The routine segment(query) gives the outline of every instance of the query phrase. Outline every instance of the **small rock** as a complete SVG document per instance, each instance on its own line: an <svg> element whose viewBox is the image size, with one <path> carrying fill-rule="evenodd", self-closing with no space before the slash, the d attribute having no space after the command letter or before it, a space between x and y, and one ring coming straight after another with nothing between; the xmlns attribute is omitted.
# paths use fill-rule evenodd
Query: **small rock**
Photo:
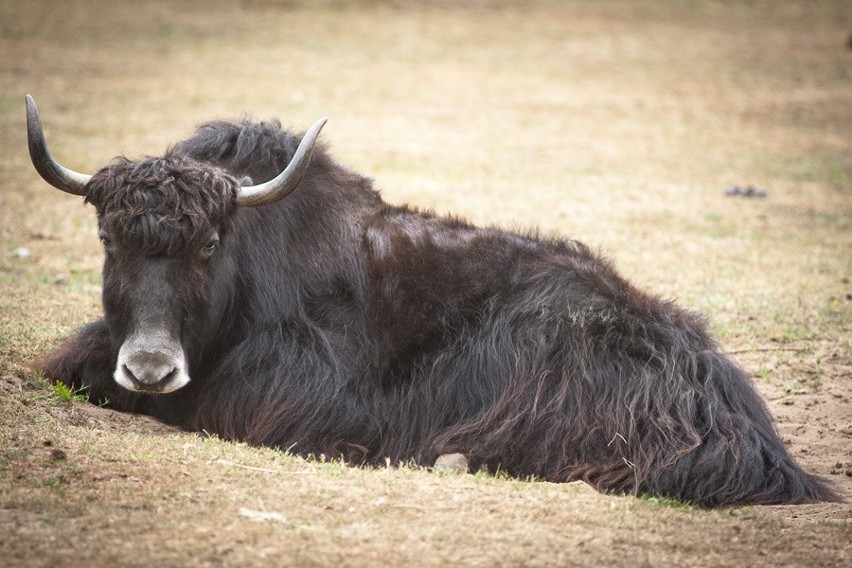
<svg viewBox="0 0 852 568"><path fill-rule="evenodd" d="M66 457L66 453L62 450L58 449L54 449L50 451L51 459L54 461L58 461L65 460L67 456Z"/></svg>
<svg viewBox="0 0 852 568"><path fill-rule="evenodd" d="M450 454L445 454L438 457L435 462L433 469L438 472L451 473L464 473L468 472L469 466L466 456L460 453L454 453Z"/></svg>
<svg viewBox="0 0 852 568"><path fill-rule="evenodd" d="M845 471L846 476L852 477L852 468L850 468Z"/></svg>
<svg viewBox="0 0 852 568"><path fill-rule="evenodd" d="M13 249L10 253L10 256L20 259L26 259L31 257L31 251L26 248L21 247Z"/></svg>
<svg viewBox="0 0 852 568"><path fill-rule="evenodd" d="M65 285L69 283L69 277L66 275L62 274L58 274L54 276L53 283L60 286Z"/></svg>
<svg viewBox="0 0 852 568"><path fill-rule="evenodd" d="M271 521L281 523L286 523L287 521L285 516L278 512L258 511L245 508L240 508L238 514L241 516L256 522Z"/></svg>
<svg viewBox="0 0 852 568"><path fill-rule="evenodd" d="M768 194L767 190L761 187L753 185L750 185L744 188L738 185L733 185L724 190L724 195L733 197L737 196L749 198L765 198Z"/></svg>

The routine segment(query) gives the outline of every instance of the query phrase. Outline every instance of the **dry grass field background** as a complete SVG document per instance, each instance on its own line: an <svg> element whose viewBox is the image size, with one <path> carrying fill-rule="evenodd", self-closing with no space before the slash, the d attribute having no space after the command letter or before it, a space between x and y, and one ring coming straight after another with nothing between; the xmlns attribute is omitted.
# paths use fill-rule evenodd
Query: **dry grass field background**
<svg viewBox="0 0 852 568"><path fill-rule="evenodd" d="M90 173L116 155L157 154L208 118L275 117L298 130L327 115L323 139L338 159L373 177L386 199L466 216L479 223L572 236L604 251L633 282L708 315L721 341L754 377L792 451L808 469L827 477L852 501L852 335L850 329L852 246L852 16L845 1L420 1L67 2L0 0L0 566L456 566L848 566L852 561L852 504L698 510L681 503L598 494L582 484L552 484L478 475L440 475L416 467L365 469L301 458L172 430L143 417L120 414L62 395L26 368L28 362L99 312L100 251L92 208L45 185L28 163L24 124L24 93L35 95L54 156L71 168ZM726 197L724 189L735 184L765 187L767 198Z"/></svg>

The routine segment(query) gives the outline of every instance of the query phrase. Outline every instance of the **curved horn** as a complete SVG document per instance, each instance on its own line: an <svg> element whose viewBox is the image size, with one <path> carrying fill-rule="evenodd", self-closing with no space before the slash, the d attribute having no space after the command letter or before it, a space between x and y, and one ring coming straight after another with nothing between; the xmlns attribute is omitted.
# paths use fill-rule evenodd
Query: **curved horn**
<svg viewBox="0 0 852 568"><path fill-rule="evenodd" d="M327 118L320 118L307 132L300 143L292 159L288 165L278 176L262 184L250 186L244 186L240 188L237 198L238 205L252 207L272 203L285 197L297 187L305 173L310 162L312 151L320 131L327 122Z"/></svg>
<svg viewBox="0 0 852 568"><path fill-rule="evenodd" d="M28 147L32 163L37 171L45 181L56 188L73 195L86 196L85 186L92 176L79 173L61 166L51 156L48 151L38 111L34 101L30 94L26 96Z"/></svg>

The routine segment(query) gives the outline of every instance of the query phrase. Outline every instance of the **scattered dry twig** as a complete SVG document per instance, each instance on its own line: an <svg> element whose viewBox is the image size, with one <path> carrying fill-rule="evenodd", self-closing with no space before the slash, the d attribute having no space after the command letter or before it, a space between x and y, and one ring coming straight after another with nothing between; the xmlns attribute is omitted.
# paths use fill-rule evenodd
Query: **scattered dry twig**
<svg viewBox="0 0 852 568"><path fill-rule="evenodd" d="M751 348L746 348L726 351L727 354L738 354L756 352L763 352L786 351L799 351L803 347L755 347Z"/></svg>
<svg viewBox="0 0 852 568"><path fill-rule="evenodd" d="M214 462L218 464L242 469L257 472L274 474L285 473L288 475L309 474L313 472L295 472L291 471L287 472L281 472L271 469L252 466L248 466L220 459Z"/></svg>

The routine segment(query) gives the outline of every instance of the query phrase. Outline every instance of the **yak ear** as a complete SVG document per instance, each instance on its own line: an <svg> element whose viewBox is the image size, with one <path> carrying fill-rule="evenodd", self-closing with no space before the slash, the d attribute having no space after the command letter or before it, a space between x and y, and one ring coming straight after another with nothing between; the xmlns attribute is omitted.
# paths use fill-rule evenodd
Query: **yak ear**
<svg viewBox="0 0 852 568"><path fill-rule="evenodd" d="M244 186L249 186L254 185L252 178L248 176L243 176L238 179L238 182L241 187Z"/></svg>

